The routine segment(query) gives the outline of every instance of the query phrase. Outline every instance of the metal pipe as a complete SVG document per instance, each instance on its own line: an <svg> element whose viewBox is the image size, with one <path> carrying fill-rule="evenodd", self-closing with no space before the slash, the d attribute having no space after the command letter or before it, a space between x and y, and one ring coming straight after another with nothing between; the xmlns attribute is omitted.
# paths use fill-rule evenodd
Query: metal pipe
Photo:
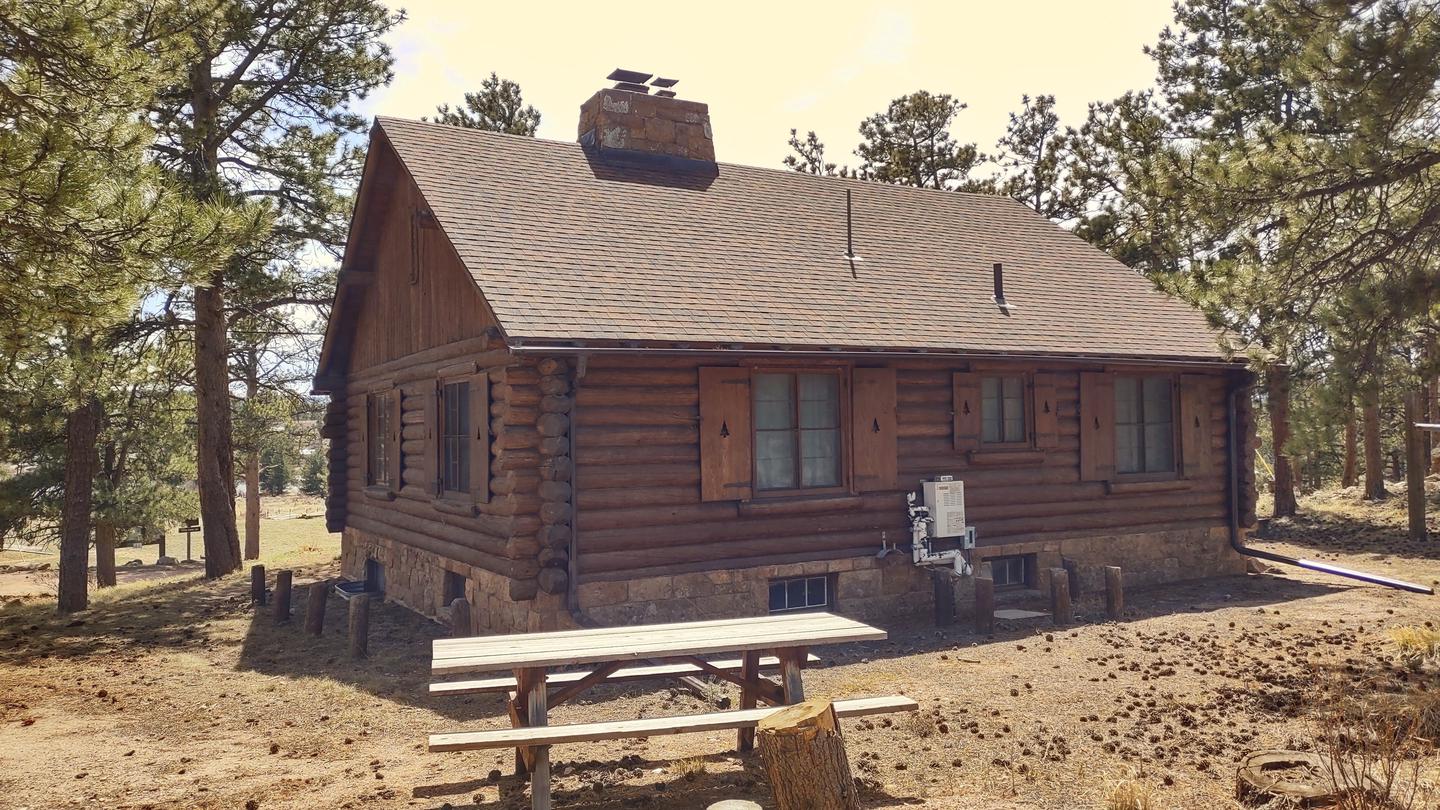
<svg viewBox="0 0 1440 810"><path fill-rule="evenodd" d="M514 353L611 354L643 353L655 356L678 355L780 355L796 357L861 358L955 359L1008 360L1035 360L1059 362L1154 366L1159 365L1222 369L1235 369L1238 365L1235 361L1116 357L1089 355L1028 354L1024 353L911 350L907 351L889 350L875 351L834 348L826 350L742 348L698 348L631 346L597 346L542 344L527 344L513 338L509 347Z"/></svg>
<svg viewBox="0 0 1440 810"><path fill-rule="evenodd" d="M1237 398L1241 390L1239 386L1231 387L1227 400L1227 433L1229 480L1229 537L1232 548L1241 555L1265 560L1415 593L1434 595L1433 588L1387 577L1352 570L1322 562L1287 556L1246 546L1241 539L1239 523L1239 461L1237 451Z"/></svg>

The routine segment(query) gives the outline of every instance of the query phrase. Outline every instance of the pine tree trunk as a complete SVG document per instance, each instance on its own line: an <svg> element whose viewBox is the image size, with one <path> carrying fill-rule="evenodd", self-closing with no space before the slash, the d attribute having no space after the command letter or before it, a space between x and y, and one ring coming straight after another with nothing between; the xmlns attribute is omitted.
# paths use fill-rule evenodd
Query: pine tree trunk
<svg viewBox="0 0 1440 810"><path fill-rule="evenodd" d="M62 613L84 610L88 605L88 569L93 481L97 465L97 442L101 410L98 401L91 399L71 410L66 419L66 446L63 501L61 519L60 557L57 610Z"/></svg>
<svg viewBox="0 0 1440 810"><path fill-rule="evenodd" d="M195 292L195 385L197 417L197 465L206 578L216 578L240 569L242 562L235 513L233 438L229 389L227 332L222 290L223 274L217 273L210 286L198 287Z"/></svg>
<svg viewBox="0 0 1440 810"><path fill-rule="evenodd" d="M96 586L102 588L115 586L117 582L116 576L115 555L117 531L115 525L108 520L100 520L95 523L94 530L94 541L96 552Z"/></svg>
<svg viewBox="0 0 1440 810"><path fill-rule="evenodd" d="M244 560L258 559L260 552L260 461L258 447L251 446L246 453L245 482L246 486ZM258 393L258 359L252 349L246 371L246 401L253 404L255 398Z"/></svg>
<svg viewBox="0 0 1440 810"><path fill-rule="evenodd" d="M1427 419L1427 423L1440 423L1440 378L1432 379L1429 388ZM1430 461L1430 473L1440 475L1440 454L1435 454L1435 447L1438 433L1432 431L1425 431L1426 439L1425 451Z"/></svg>
<svg viewBox="0 0 1440 810"><path fill-rule="evenodd" d="M1384 454L1381 445L1381 419L1378 391L1373 388L1367 391L1363 410L1364 432L1364 498L1371 500L1381 500L1387 497L1384 479Z"/></svg>
<svg viewBox="0 0 1440 810"><path fill-rule="evenodd" d="M1274 505L1272 513L1274 517L1294 516L1297 509L1294 477L1290 461L1284 452L1290 436L1290 383L1288 366L1276 363L1266 367L1267 398L1269 407L1274 453Z"/></svg>
<svg viewBox="0 0 1440 810"><path fill-rule="evenodd" d="M1341 485L1346 488L1354 487L1358 482L1358 461L1357 457L1358 433L1353 406L1347 409L1346 421L1344 429L1344 462Z"/></svg>

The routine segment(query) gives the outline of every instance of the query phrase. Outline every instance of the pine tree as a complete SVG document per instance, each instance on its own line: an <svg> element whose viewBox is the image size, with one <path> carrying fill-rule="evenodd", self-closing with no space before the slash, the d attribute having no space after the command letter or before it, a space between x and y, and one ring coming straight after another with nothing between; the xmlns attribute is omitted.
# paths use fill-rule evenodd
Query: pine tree
<svg viewBox="0 0 1440 810"><path fill-rule="evenodd" d="M374 0L225 0L197 7L186 6L154 19L155 27L188 34L188 48L155 56L179 62L181 79L161 92L151 112L161 134L153 152L183 182L187 194L196 201L239 206L249 202L263 202L274 223L229 261L192 287L198 473L207 577L218 577L241 567L241 551L235 516L234 436L229 394L229 327L235 301L251 311L272 304L246 288L314 245L337 249L343 240L349 203L336 190L356 177L359 153L341 139L362 130L365 122L348 105L391 79L391 54L379 39L403 18ZM304 294L288 292L278 297L281 303L301 299Z"/></svg>
<svg viewBox="0 0 1440 810"><path fill-rule="evenodd" d="M1060 126L1053 95L1039 95L1033 98L1023 94L1021 112L1010 114L1006 132L997 143L997 153L992 159L1001 167L1002 175L996 181L997 191L1017 199L1044 216L1058 222L1068 222L1076 217L1069 185L1065 181L1062 170L1070 139Z"/></svg>
<svg viewBox="0 0 1440 810"><path fill-rule="evenodd" d="M788 142L791 152L783 158L782 164L796 172L824 176L849 176L849 167L837 168L837 164L827 161L825 154L825 147L814 131L809 131L803 141L798 134L798 130L791 128Z"/></svg>
<svg viewBox="0 0 1440 810"><path fill-rule="evenodd" d="M512 80L502 79L494 71L482 83L480 91L464 93L464 104L453 109L447 104L438 105L436 117L422 119L474 129L534 137L541 120L541 113L533 107L524 103L520 86Z"/></svg>
<svg viewBox="0 0 1440 810"><path fill-rule="evenodd" d="M857 173L862 178L888 183L943 190L983 190L987 184L970 176L983 159L975 144L957 142L949 131L956 117L967 106L947 94L935 94L922 90L893 100L886 110L869 117L860 124L861 143L854 153L863 161Z"/></svg>

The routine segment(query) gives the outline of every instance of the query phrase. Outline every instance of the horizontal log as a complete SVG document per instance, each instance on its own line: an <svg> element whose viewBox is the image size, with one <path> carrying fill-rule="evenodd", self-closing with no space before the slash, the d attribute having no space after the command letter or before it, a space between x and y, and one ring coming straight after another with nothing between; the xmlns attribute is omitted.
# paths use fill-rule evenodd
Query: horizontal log
<svg viewBox="0 0 1440 810"><path fill-rule="evenodd" d="M570 389L570 383L567 377L552 375L540 376L537 385L541 393L545 395L560 395L569 393Z"/></svg>
<svg viewBox="0 0 1440 810"><path fill-rule="evenodd" d="M572 488L570 484L558 481L542 481L538 487L538 493L542 500L549 502L561 502L568 503L572 495Z"/></svg>
<svg viewBox="0 0 1440 810"><path fill-rule="evenodd" d="M570 438L567 434L557 436L547 436L540 439L536 448L542 457L551 457L563 455L569 455L570 445Z"/></svg>
<svg viewBox="0 0 1440 810"><path fill-rule="evenodd" d="M491 464L492 475L499 475L511 470L517 470L536 469L546 457L542 457L535 449L508 449L492 445L493 456Z"/></svg>
<svg viewBox="0 0 1440 810"><path fill-rule="evenodd" d="M587 371L583 381L583 389L589 389L610 386L698 386L698 372L696 366L673 369L651 368L597 368L592 365Z"/></svg>
<svg viewBox="0 0 1440 810"><path fill-rule="evenodd" d="M569 502L544 502L538 508L541 523L545 525L565 524L571 520L573 515L573 508Z"/></svg>
<svg viewBox="0 0 1440 810"><path fill-rule="evenodd" d="M408 465L409 459L416 458L418 464L420 460L419 457L423 456L428 443L424 438L416 438L414 439L406 439L401 442L400 450Z"/></svg>
<svg viewBox="0 0 1440 810"><path fill-rule="evenodd" d="M490 338L484 336L460 340L383 362L370 367L352 370L350 377L352 384L357 381L370 382L418 367L432 370L456 358L468 357L483 365L492 365L512 359L514 355L506 349L489 349ZM356 393L356 389L353 385L348 389L352 395Z"/></svg>
<svg viewBox="0 0 1440 810"><path fill-rule="evenodd" d="M541 436L548 437L564 436L568 433L570 422L570 417L560 413L545 413L536 418L536 430Z"/></svg>
<svg viewBox="0 0 1440 810"><path fill-rule="evenodd" d="M384 504L375 504L372 508L378 511L370 515L383 522L416 530L421 530L450 541L498 554L515 530L516 520L503 516L476 514L461 515L443 512L436 508L432 497L427 494L422 501L407 496L403 487L399 497ZM443 527L444 531L430 531L431 527ZM538 524L532 519L530 531Z"/></svg>
<svg viewBox="0 0 1440 810"><path fill-rule="evenodd" d="M581 407L575 414L576 423L582 427L597 426L655 426L678 425L698 425L699 419L698 408L693 406L619 406L607 407Z"/></svg>
<svg viewBox="0 0 1440 810"><path fill-rule="evenodd" d="M507 426L503 432L496 436L492 445L503 450L528 449L535 449L539 444L542 437L535 429L518 426Z"/></svg>
<svg viewBox="0 0 1440 810"><path fill-rule="evenodd" d="M582 515L593 509L602 509L694 503L699 501L700 493L697 486L680 487L651 488L642 490L630 489L596 490L587 488L579 481L574 502Z"/></svg>
<svg viewBox="0 0 1440 810"><path fill-rule="evenodd" d="M700 465L696 463L676 464L628 465L606 466L583 464L577 465L576 480L580 488L586 490L664 486L698 485L700 481Z"/></svg>
<svg viewBox="0 0 1440 810"><path fill-rule="evenodd" d="M588 381L574 392L576 403L581 407L629 406L640 407L696 406L699 399L698 388L694 386L630 387L592 387Z"/></svg>
<svg viewBox="0 0 1440 810"><path fill-rule="evenodd" d="M543 395L535 385L497 384L492 383L491 388L492 400L504 401L514 406L537 406Z"/></svg>
<svg viewBox="0 0 1440 810"><path fill-rule="evenodd" d="M580 525L582 553L644 549L656 551L670 546L697 543L724 545L744 541L765 541L779 547L794 542L795 538L830 532L849 532L872 531L878 548L881 530L893 532L903 529L908 532L908 520L903 513L858 512L829 515L818 515L667 526L653 526L598 530L586 529L583 513Z"/></svg>
<svg viewBox="0 0 1440 810"><path fill-rule="evenodd" d="M574 401L570 396L554 395L549 395L543 397L539 405L539 411L546 413L553 413L564 414L568 413L573 409Z"/></svg>
<svg viewBox="0 0 1440 810"><path fill-rule="evenodd" d="M561 481L568 482L572 480L575 466L569 456L551 456L544 459L539 466L539 477L544 480L551 481Z"/></svg>
<svg viewBox="0 0 1440 810"><path fill-rule="evenodd" d="M873 555L880 547L879 532L852 531L822 534L818 533L788 538L788 544L777 544L772 540L740 540L719 545L711 543L695 543L676 545L663 548L631 549L608 551L593 548L583 531L580 543L582 569L596 573L626 569L675 566L706 561L725 561L726 568L739 568L735 561L753 557L771 557L790 552L802 552L801 559L819 559L827 551L866 549Z"/></svg>
<svg viewBox="0 0 1440 810"><path fill-rule="evenodd" d="M575 459L578 463L602 465L649 464L681 462L699 462L700 458L698 444L659 444L600 446L591 446L586 430L577 430L575 434L576 442Z"/></svg>
<svg viewBox="0 0 1440 810"><path fill-rule="evenodd" d="M697 445L699 440L698 426L677 426L647 427L591 427L580 431L589 447L637 446L644 445Z"/></svg>
<svg viewBox="0 0 1440 810"><path fill-rule="evenodd" d="M466 564L513 578L533 578L539 571L538 562L533 559L510 559L470 548L409 529L390 525L370 516L360 514L353 508L346 518L347 525L378 537L383 537Z"/></svg>
<svg viewBox="0 0 1440 810"><path fill-rule="evenodd" d="M536 493L542 481L541 477L533 471L509 471L502 475L493 477L490 481L491 492L498 495L521 493Z"/></svg>
<svg viewBox="0 0 1440 810"><path fill-rule="evenodd" d="M534 364L535 369L542 375L553 375L564 372L568 372L569 368L569 364L567 360L554 357L539 358Z"/></svg>

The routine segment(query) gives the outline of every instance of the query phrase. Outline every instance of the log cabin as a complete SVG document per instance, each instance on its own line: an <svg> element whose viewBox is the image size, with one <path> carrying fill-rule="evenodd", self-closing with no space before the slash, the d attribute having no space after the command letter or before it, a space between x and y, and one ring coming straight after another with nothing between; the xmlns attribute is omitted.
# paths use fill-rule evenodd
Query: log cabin
<svg viewBox="0 0 1440 810"><path fill-rule="evenodd" d="M1195 309L1158 291L1150 281L1010 198L895 186L716 162L708 106L639 88L600 90L581 106L577 142L559 142L390 118L375 121L314 389L329 396L328 530L342 533L342 569L421 613L439 617L454 598L468 598L478 629L499 633L823 608L876 621L928 613L937 599L933 569L913 563L906 494L943 475L964 483L965 522L975 530L967 562L987 565L999 591L1046 589L1050 569L1063 565L1082 589L1098 587L1106 565L1121 565L1130 584L1156 584L1243 571L1229 540L1254 523L1252 379Z"/></svg>

